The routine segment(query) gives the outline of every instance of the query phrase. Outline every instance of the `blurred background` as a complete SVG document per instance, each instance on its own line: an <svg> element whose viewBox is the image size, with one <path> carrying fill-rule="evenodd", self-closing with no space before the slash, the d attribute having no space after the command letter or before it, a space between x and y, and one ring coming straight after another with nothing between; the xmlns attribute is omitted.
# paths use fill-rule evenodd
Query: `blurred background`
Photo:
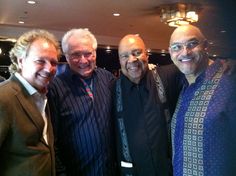
<svg viewBox="0 0 236 176"><path fill-rule="evenodd" d="M144 40L148 48L151 63L163 65L172 63L168 51L168 44L170 36L174 29L173 25L177 25L181 23L191 22L202 30L209 42L209 56L213 58L230 58L234 59L236 55L236 16L235 11L236 3L232 0L191 0L180 1L172 0L121 0L117 1L113 0L40 0L33 1L21 0L0 0L0 76L9 77L8 68L10 62L8 53L16 40L21 34L31 29L39 28L48 30L56 35L59 41L66 31L73 28L88 28L96 36L99 46L97 52L97 65L110 71L115 74L119 74L119 63L118 59L117 46L121 38L128 33L139 34ZM66 62L64 56L60 58L60 63L59 70Z"/></svg>

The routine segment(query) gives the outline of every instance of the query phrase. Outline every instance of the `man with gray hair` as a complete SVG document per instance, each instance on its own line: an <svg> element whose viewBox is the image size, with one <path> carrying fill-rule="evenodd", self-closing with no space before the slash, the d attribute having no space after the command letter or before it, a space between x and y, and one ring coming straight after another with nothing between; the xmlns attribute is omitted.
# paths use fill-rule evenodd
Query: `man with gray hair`
<svg viewBox="0 0 236 176"><path fill-rule="evenodd" d="M65 71L56 77L50 86L49 94L52 111L54 112L52 120L53 126L54 128L57 164L57 173L77 176L79 175L84 176L96 175L97 176L110 176L116 174L115 165L115 148L113 138L114 134L113 130L113 126L111 118L111 85L115 77L109 72L103 69L96 67L96 57L97 41L93 34L88 29L72 29L65 34L62 39L62 48L67 61L68 65Z"/></svg>
<svg viewBox="0 0 236 176"><path fill-rule="evenodd" d="M17 41L10 52L10 57L12 63L10 67L11 77L0 84L0 176L12 176L16 175L21 176L31 175L44 176L55 176L55 163L53 145L54 144L52 127L50 119L50 115L48 107L46 106L47 102L46 94L47 92L47 86L55 74L60 52L59 44L54 36L50 33L44 30L33 30L23 34Z"/></svg>

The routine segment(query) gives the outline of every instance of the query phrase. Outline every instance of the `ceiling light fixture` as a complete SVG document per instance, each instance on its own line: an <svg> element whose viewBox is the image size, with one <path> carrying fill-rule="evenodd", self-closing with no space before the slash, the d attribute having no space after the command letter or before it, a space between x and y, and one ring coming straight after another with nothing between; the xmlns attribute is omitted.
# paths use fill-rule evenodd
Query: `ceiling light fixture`
<svg viewBox="0 0 236 176"><path fill-rule="evenodd" d="M28 0L27 3L30 4L36 4L36 1L30 0Z"/></svg>
<svg viewBox="0 0 236 176"><path fill-rule="evenodd" d="M109 46L107 46L105 51L108 53L111 53L111 47Z"/></svg>
<svg viewBox="0 0 236 176"><path fill-rule="evenodd" d="M19 24L24 24L24 21L18 21Z"/></svg>
<svg viewBox="0 0 236 176"><path fill-rule="evenodd" d="M172 27L176 27L187 24L193 23L198 21L198 13L200 10L200 6L199 4L189 3L175 3L173 4L164 4L159 6L159 10L161 22L163 22L167 24Z"/></svg>
<svg viewBox="0 0 236 176"><path fill-rule="evenodd" d="M166 53L166 50L165 49L161 49L161 53Z"/></svg>
<svg viewBox="0 0 236 176"><path fill-rule="evenodd" d="M113 16L117 17L121 15L118 13L113 13Z"/></svg>
<svg viewBox="0 0 236 176"><path fill-rule="evenodd" d="M209 44L212 45L215 43L212 41L208 41Z"/></svg>

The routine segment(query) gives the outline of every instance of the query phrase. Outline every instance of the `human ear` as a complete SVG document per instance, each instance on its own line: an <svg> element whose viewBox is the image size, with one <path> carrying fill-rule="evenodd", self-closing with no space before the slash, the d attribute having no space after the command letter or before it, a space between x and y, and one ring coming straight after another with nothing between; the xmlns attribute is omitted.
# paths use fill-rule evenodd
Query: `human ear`
<svg viewBox="0 0 236 176"><path fill-rule="evenodd" d="M204 40L203 43L203 47L205 51L207 51L209 44L210 43L206 40Z"/></svg>
<svg viewBox="0 0 236 176"><path fill-rule="evenodd" d="M17 59L18 66L21 70L23 62L23 58L17 58Z"/></svg>

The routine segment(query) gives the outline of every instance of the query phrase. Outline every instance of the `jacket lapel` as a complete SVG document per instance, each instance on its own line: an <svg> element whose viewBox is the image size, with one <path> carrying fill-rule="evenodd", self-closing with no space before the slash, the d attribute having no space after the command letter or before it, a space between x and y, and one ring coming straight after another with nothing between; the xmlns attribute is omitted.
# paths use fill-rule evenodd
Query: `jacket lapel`
<svg viewBox="0 0 236 176"><path fill-rule="evenodd" d="M43 118L35 103L33 99L29 94L25 88L14 75L12 78L16 83L17 83L15 87L14 85L14 88L16 92L15 96L16 96L26 113L38 130L38 131L42 137L41 136L41 141L45 144L47 145L45 140L44 139L42 135L43 133L44 123Z"/></svg>
<svg viewBox="0 0 236 176"><path fill-rule="evenodd" d="M48 103L47 103L45 111L46 111L46 112L48 123L47 133L48 137L48 145L53 146L54 146L54 140L53 129L51 121L50 109Z"/></svg>

